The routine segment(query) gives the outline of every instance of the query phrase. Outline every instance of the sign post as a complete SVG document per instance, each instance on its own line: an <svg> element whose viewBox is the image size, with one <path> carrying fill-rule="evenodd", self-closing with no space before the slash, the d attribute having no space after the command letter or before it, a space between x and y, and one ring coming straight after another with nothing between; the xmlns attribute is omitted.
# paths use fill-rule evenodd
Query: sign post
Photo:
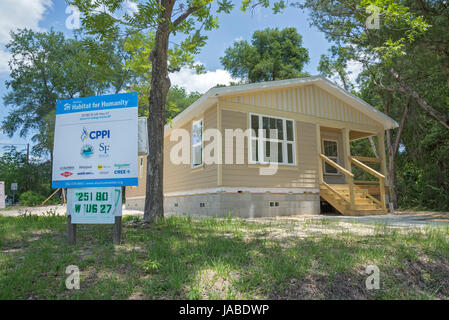
<svg viewBox="0 0 449 320"><path fill-rule="evenodd" d="M138 148L138 121L137 115L138 97L136 92L130 93L118 94L57 101L52 176L52 188L67 188L67 205L68 239L71 244L76 243L76 224L114 224L113 243L121 243L122 186L138 186L138 166L137 162Z"/></svg>
<svg viewBox="0 0 449 320"><path fill-rule="evenodd" d="M15 191L17 191L18 187L18 184L16 183L11 183L12 199L12 203L14 206Z"/></svg>
<svg viewBox="0 0 449 320"><path fill-rule="evenodd" d="M5 198L5 183L4 181L0 181L0 209L2 209L6 207Z"/></svg>

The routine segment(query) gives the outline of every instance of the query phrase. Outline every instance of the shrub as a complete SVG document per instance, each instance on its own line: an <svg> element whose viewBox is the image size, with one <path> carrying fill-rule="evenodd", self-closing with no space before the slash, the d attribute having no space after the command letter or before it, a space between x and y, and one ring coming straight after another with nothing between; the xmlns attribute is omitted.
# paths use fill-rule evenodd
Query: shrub
<svg viewBox="0 0 449 320"><path fill-rule="evenodd" d="M23 193L20 195L20 203L23 205L27 206L31 206L40 205L45 199L45 197L36 193L32 191L28 191Z"/></svg>

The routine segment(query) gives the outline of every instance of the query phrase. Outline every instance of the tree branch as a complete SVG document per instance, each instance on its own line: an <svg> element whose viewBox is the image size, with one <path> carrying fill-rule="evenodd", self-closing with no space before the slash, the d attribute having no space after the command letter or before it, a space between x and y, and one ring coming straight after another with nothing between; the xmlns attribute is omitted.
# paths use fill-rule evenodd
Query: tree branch
<svg viewBox="0 0 449 320"><path fill-rule="evenodd" d="M192 14L198 10L202 8L203 7L190 7L174 20L172 23L175 28L185 20L188 16Z"/></svg>
<svg viewBox="0 0 449 320"><path fill-rule="evenodd" d="M419 93L410 86L404 82L398 73L394 70L390 68L390 72L400 85L402 92L405 92L415 99L419 106L429 113L430 115L448 129L449 129L449 121L445 115L441 113L437 110L432 107L421 97Z"/></svg>

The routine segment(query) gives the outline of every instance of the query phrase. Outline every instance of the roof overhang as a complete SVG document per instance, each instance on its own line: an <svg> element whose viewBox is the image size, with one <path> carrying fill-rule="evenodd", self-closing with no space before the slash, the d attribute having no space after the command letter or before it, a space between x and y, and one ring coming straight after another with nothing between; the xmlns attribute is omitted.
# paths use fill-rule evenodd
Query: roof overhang
<svg viewBox="0 0 449 320"><path fill-rule="evenodd" d="M321 76L313 76L309 77L283 80L264 82L234 86L213 88L209 90L195 102L175 117L171 122L165 126L165 135L168 135L172 127L180 127L201 114L216 103L220 97L260 91L307 85L314 84L356 109L383 126L385 130L398 127L398 123L388 116L373 107L364 101L345 90L336 84Z"/></svg>

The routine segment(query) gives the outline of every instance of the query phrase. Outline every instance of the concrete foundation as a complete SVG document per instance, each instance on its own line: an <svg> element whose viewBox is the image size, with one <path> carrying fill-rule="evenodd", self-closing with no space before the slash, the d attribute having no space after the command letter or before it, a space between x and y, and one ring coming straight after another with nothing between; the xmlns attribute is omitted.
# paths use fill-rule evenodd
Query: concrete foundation
<svg viewBox="0 0 449 320"><path fill-rule="evenodd" d="M220 192L216 193L208 194L189 195L166 197L164 201L165 214L187 214L222 217L232 215L230 216L245 218L282 216L306 214L320 214L320 198L319 193L283 194L265 192L267 193L251 193L247 192L237 193ZM144 199L126 199L126 209L132 209L143 210L144 204Z"/></svg>

